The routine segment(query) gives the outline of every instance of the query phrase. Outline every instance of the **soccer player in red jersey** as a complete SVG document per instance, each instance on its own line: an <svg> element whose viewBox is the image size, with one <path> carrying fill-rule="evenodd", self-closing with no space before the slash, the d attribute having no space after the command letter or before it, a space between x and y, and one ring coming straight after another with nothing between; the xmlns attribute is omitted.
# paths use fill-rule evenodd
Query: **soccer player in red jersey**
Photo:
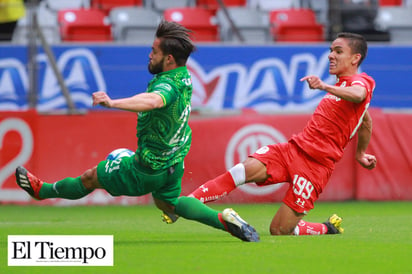
<svg viewBox="0 0 412 274"><path fill-rule="evenodd" d="M306 81L311 89L325 90L326 94L319 104L308 123L301 133L292 136L287 143L274 144L262 147L244 161L236 165L225 173L205 183L189 195L194 197L204 202L210 202L226 195L242 184L254 182L258 185L267 185L285 182L289 182L289 187L281 205L270 224L270 234L275 235L307 235L336 234L344 232L341 226L342 219L334 213L325 223L309 223L302 219L314 207L314 203L325 187L334 169L335 163L339 161L342 157L344 149L357 132L358 140L355 158L361 166L368 169L373 169L377 163L376 156L366 153L372 131L372 120L367 110L370 103L375 85L375 81L365 73L358 73L358 69L367 54L367 42L363 36L352 33L340 33L331 44L329 58L329 73L336 76L336 85L330 85L324 82L317 76L311 75L303 77L300 81Z"/></svg>

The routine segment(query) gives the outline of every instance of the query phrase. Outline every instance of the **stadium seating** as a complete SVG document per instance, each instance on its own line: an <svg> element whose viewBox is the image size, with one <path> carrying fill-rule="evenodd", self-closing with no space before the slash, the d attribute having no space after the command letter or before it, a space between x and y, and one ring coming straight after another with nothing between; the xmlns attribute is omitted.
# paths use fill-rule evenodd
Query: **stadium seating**
<svg viewBox="0 0 412 274"><path fill-rule="evenodd" d="M62 41L112 41L111 28L110 24L107 23L105 13L102 11L94 9L69 9L67 10L62 10L58 11L57 19L59 24Z"/></svg>
<svg viewBox="0 0 412 274"><path fill-rule="evenodd" d="M196 2L196 6L210 9L214 11L217 11L220 7L217 0L197 0ZM223 4L227 7L231 7L236 6L246 7L247 5L247 0L222 0Z"/></svg>
<svg viewBox="0 0 412 274"><path fill-rule="evenodd" d="M267 13L252 8L244 7L227 7L227 11L229 16L239 32L245 43L265 43L270 41L269 22ZM217 21L220 28L220 40L228 42L241 42L225 13L223 9L219 9L216 14Z"/></svg>
<svg viewBox="0 0 412 274"><path fill-rule="evenodd" d="M329 9L329 0L307 0L304 5L301 6L301 8L307 8L312 9L315 13L316 17L316 21L321 24L326 28L330 25L328 25Z"/></svg>
<svg viewBox="0 0 412 274"><path fill-rule="evenodd" d="M339 29L339 31L352 32L361 34L369 41L389 41L389 34L385 32L377 30L374 22L379 8L378 0L338 0L337 5L334 11L335 14L329 18L329 28L331 37L333 40L333 30Z"/></svg>
<svg viewBox="0 0 412 274"><path fill-rule="evenodd" d="M61 41L60 32L58 27L57 18L56 12L53 11L46 7L46 5L43 1L36 10L37 14L37 20L40 27L45 37L47 42L51 44L55 43L59 43ZM27 44L29 40L30 25L29 12L24 17L19 20L15 29L12 40L13 43Z"/></svg>
<svg viewBox="0 0 412 274"><path fill-rule="evenodd" d="M145 2L145 6L154 9L159 12L162 12L166 10L166 9L175 8L189 7L196 6L195 0L146 0Z"/></svg>
<svg viewBox="0 0 412 274"><path fill-rule="evenodd" d="M116 7L131 6L143 6L143 0L91 0L91 7L95 9L99 9L104 11L107 15L109 13L111 9Z"/></svg>
<svg viewBox="0 0 412 274"><path fill-rule="evenodd" d="M175 18L180 16L179 22L194 30L194 37L196 41L211 41L238 42L237 29L246 42L261 43L272 41L306 41L321 42L334 37L330 29L336 29L336 21L332 20L337 17L342 31L349 31L363 34L370 41L389 41L389 32L392 41L398 42L411 41L411 19L410 8L405 0L337 0L339 13L331 19L328 16L330 12L328 0L286 0L282 1L264 0L222 0L232 20L227 19L226 13L219 5L219 1L212 0L61 0L41 0L38 5L39 23L49 43L56 43L60 41L114 41L145 43L153 40L154 22L158 23L161 16L172 16L171 9L182 9L179 14L173 12ZM27 17L23 17L18 23L12 40L17 43L27 43L29 27ZM114 8L133 7L140 8L142 13L137 16L126 15L125 11L114 13L107 23L104 18L96 20L96 12L88 13L92 10L101 10L108 19L110 11ZM68 10L77 11L66 16L71 20L65 20L60 11L65 12ZM204 9L201 13L192 14L183 12L187 8L193 13L198 9ZM143 11L150 16L143 15ZM313 11L315 16L313 21Z"/></svg>
<svg viewBox="0 0 412 274"><path fill-rule="evenodd" d="M295 42L304 41L319 42L324 41L324 27L316 22L316 17L314 11L310 9L280 9L269 12L269 20L271 24L271 32L274 40L280 42L280 41Z"/></svg>
<svg viewBox="0 0 412 274"><path fill-rule="evenodd" d="M197 42L212 42L219 41L218 30L218 26L214 22L214 16L212 11L208 9L197 7L187 7L185 8L176 8L166 9L163 14L165 20L177 22L188 28L193 31L193 40Z"/></svg>
<svg viewBox="0 0 412 274"><path fill-rule="evenodd" d="M143 7L115 7L117 8L112 8L109 14L109 18L112 26L113 37L115 41L130 42L134 43L149 44L153 42L154 35L161 18L157 12L151 9Z"/></svg>
<svg viewBox="0 0 412 274"><path fill-rule="evenodd" d="M271 0L249 0L248 3L248 7L255 8L260 10L269 12L269 11L278 9L282 9L299 8L300 6L299 0L283 0L279 1Z"/></svg>
<svg viewBox="0 0 412 274"><path fill-rule="evenodd" d="M377 29L384 31L388 31L390 35L390 40L393 42L412 42L412 7L388 6L383 6L378 9L378 13L375 19Z"/></svg>
<svg viewBox="0 0 412 274"><path fill-rule="evenodd" d="M90 0L43 0L47 7L53 11L56 11L66 9L72 9L89 8L90 6Z"/></svg>
<svg viewBox="0 0 412 274"><path fill-rule="evenodd" d="M379 0L379 6L402 6L403 2L403 0Z"/></svg>

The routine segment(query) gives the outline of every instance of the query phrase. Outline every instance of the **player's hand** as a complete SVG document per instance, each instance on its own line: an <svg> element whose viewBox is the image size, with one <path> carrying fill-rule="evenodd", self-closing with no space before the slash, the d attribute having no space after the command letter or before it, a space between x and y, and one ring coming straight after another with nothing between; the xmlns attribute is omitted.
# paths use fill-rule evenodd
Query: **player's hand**
<svg viewBox="0 0 412 274"><path fill-rule="evenodd" d="M301 82L306 81L309 85L310 89L317 89L324 90L325 88L325 84L318 76L310 75L308 76L306 76L300 79Z"/></svg>
<svg viewBox="0 0 412 274"><path fill-rule="evenodd" d="M110 108L111 106L112 101L110 97L108 96L106 92L101 91L97 91L92 94L93 104L93 106L99 105Z"/></svg>
<svg viewBox="0 0 412 274"><path fill-rule="evenodd" d="M358 157L357 156L357 160L360 164L363 167L370 170L376 167L377 163L377 160L375 156L370 154L364 154Z"/></svg>

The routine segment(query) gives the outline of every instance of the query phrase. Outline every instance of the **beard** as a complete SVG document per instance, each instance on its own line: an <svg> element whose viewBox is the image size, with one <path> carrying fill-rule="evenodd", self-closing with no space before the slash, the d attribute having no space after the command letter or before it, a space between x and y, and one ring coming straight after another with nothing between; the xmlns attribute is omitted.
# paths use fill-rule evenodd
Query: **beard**
<svg viewBox="0 0 412 274"><path fill-rule="evenodd" d="M161 59L163 60L161 60L157 63L153 63L149 62L148 67L148 71L152 74L157 74L163 72L163 64L164 58Z"/></svg>

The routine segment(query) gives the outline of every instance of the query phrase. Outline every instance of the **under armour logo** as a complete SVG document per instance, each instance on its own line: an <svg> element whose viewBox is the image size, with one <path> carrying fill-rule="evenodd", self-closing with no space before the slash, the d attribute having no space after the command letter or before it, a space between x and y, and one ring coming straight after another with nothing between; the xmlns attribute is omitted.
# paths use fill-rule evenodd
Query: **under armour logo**
<svg viewBox="0 0 412 274"><path fill-rule="evenodd" d="M301 207L304 207L305 201L303 200L300 199L302 198L298 198L298 199L295 203Z"/></svg>
<svg viewBox="0 0 412 274"><path fill-rule="evenodd" d="M201 189L203 193L204 193L208 192L208 188L203 186L204 185L200 186Z"/></svg>

